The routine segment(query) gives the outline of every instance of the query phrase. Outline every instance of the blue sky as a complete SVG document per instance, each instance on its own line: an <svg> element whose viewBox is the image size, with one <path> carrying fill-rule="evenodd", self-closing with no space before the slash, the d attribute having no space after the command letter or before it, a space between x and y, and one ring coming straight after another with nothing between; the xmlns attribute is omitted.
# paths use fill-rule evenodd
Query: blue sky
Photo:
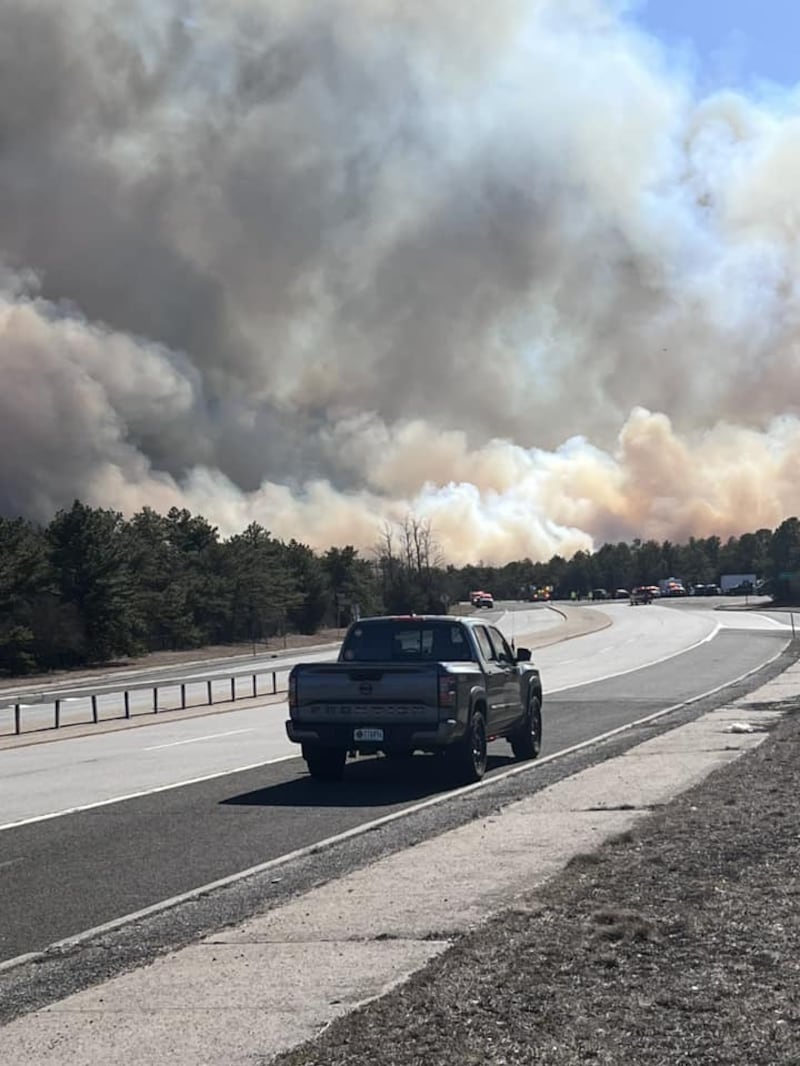
<svg viewBox="0 0 800 1066"><path fill-rule="evenodd" d="M689 49L694 58L699 79L705 87L746 87L764 78L790 87L800 82L800 0L638 0L637 8L631 17L644 28L657 36L670 47Z"/></svg>

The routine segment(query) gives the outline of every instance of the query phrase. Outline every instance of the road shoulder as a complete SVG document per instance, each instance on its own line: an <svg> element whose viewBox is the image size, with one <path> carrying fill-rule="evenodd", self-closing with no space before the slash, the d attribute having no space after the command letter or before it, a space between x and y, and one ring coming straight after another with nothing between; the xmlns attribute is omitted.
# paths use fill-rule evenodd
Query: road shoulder
<svg viewBox="0 0 800 1066"><path fill-rule="evenodd" d="M771 704L785 715L764 744L640 820L608 838L601 848L575 853L560 876L518 898L513 907L455 945L397 991L334 1023L321 1038L277 1059L275 1066L363 1066L377 1061L402 1066L428 1061L447 1066L469 1063L540 1063L549 1066L577 1066L586 1062L654 1064L682 1062L712 1066L794 1066L800 1059L800 990L797 961L800 932L797 873L800 863L800 767L800 714L795 696ZM758 699L726 726L752 724L764 729Z"/></svg>
<svg viewBox="0 0 800 1066"><path fill-rule="evenodd" d="M477 820L312 889L257 917L16 1021L1 1032L14 1063L150 1063L168 1058L173 1064L263 1062L328 1027L322 1039L291 1053L288 1063L420 1062L493 1062L507 1046L509 1061L577 1062L597 1026L592 999L583 1003L585 1026L565 1027L567 1008L557 999L587 966L587 996L606 987L605 1009L632 1010L627 990L618 1004L607 975L628 964L624 951L648 953L652 967L670 967L673 938L707 951L707 938L674 924L678 913L711 905L720 876L731 908L741 876L765 877L765 863L775 863L786 831L797 837L796 807L789 808L786 789L797 786L791 755L797 745L796 717L790 716L761 750L765 728L795 706L800 687L798 664L747 696ZM550 1016L562 1018L559 1026L542 1025L539 985L552 969ZM747 751L751 755L700 785L701 798L672 798ZM774 802L763 771L767 761L783 774ZM742 820L754 849L742 855L734 831ZM688 849L693 890L685 899L682 849ZM646 896L646 874L664 892L656 900ZM428 967L389 995L385 994L428 962ZM701 859L706 853L719 857L706 870ZM452 1037L470 1017L467 1037ZM635 1055L626 1061L676 1061ZM670 1004L667 982L658 1010ZM551 950L541 948L545 933L553 938ZM708 966L721 965L711 950ZM685 1009L678 995L675 1016ZM669 855L666 866L652 856ZM745 719L754 732L738 729Z"/></svg>

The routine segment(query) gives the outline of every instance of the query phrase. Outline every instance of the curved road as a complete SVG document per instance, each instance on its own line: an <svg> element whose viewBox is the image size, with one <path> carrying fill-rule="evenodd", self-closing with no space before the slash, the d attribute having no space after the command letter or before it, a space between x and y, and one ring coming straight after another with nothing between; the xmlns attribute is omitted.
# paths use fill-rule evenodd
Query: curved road
<svg viewBox="0 0 800 1066"><path fill-rule="evenodd" d="M349 767L344 784L328 787L310 781L294 747L283 738L284 705L266 707L0 751L0 963L247 869L419 802L442 791L433 758L415 758L413 773L379 759L360 760ZM538 650L535 656L545 682L545 754L552 754L728 684L776 656L787 644L790 630L769 616L656 606L632 610L621 603L602 608L615 624L599 632ZM493 746L490 778L512 765L505 742ZM505 616L503 628L523 642L525 618Z"/></svg>

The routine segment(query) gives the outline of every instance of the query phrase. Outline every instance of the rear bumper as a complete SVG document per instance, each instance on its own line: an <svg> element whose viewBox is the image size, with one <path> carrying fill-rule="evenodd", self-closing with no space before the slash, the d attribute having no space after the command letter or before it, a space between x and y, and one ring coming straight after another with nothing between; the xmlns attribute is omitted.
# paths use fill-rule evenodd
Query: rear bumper
<svg viewBox="0 0 800 1066"><path fill-rule="evenodd" d="M384 730L384 742L366 743L354 741L354 728L370 727L370 723L362 722L353 725L322 723L297 723L292 720L286 720L286 732L289 740L296 743L343 748L365 752L392 749L411 749L431 752L446 749L458 741L464 734L466 728L465 724L457 720L442 721L435 726L394 725L382 723L377 727Z"/></svg>

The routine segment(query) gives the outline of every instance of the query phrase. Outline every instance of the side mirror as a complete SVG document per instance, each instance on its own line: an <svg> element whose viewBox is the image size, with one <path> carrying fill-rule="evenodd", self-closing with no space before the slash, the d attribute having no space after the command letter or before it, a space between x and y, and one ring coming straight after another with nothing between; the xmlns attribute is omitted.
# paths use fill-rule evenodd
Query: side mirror
<svg viewBox="0 0 800 1066"><path fill-rule="evenodd" d="M516 658L517 662L527 662L531 660L532 656L531 650L525 647L521 647L517 649Z"/></svg>

